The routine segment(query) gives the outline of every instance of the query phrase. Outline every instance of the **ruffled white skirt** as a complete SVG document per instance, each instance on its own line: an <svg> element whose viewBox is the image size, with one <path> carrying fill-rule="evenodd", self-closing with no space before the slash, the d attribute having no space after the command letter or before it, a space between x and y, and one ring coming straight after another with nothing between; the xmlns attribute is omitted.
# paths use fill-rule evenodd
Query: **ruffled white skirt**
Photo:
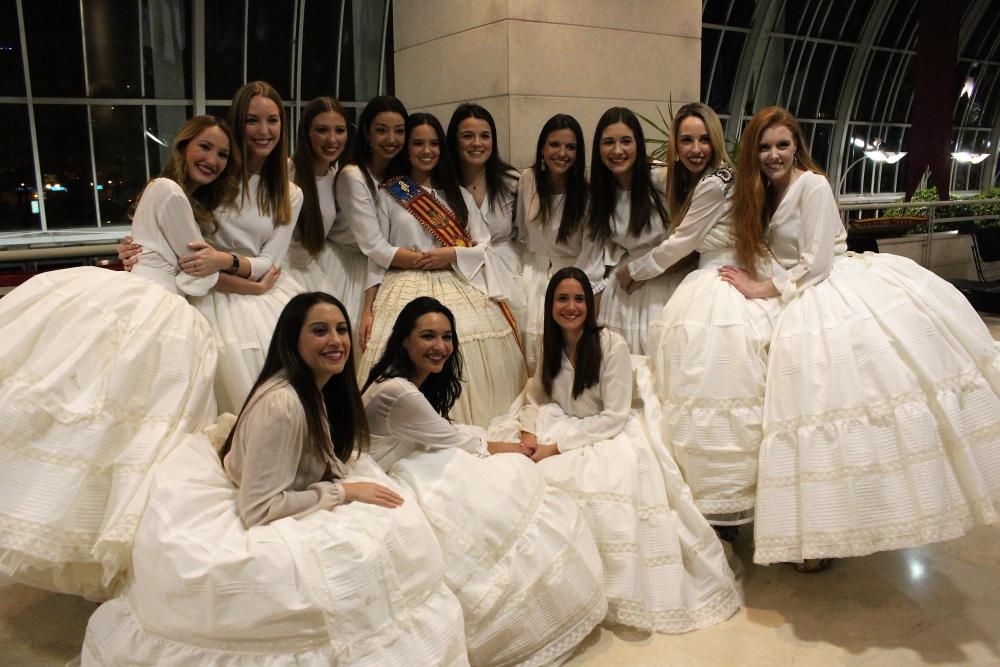
<svg viewBox="0 0 1000 667"><path fill-rule="evenodd" d="M156 471L148 508L139 525L133 556L133 572L124 596L100 606L89 621L81 657L83 665L231 666L240 665L400 665L467 665L460 605L443 582L441 552L413 496L402 490L406 503L392 510L356 502L296 519L288 518L246 530L236 511L237 490L229 481L207 437L191 435ZM368 456L349 465L349 481L369 481L395 486Z"/></svg>
<svg viewBox="0 0 1000 667"><path fill-rule="evenodd" d="M215 335L218 358L215 392L220 412L238 413L263 366L272 335L280 313L291 298L305 290L292 278L283 272L272 289L262 295L246 295L212 291L204 297L192 297L191 302L209 323Z"/></svg>
<svg viewBox="0 0 1000 667"><path fill-rule="evenodd" d="M316 258L312 257L300 247L294 249L290 246L285 265L285 272L306 291L315 291L324 292L335 297L343 303L347 311L355 338L360 320L363 303L363 296L367 267L367 258L356 248L352 248L326 241L324 248Z"/></svg>
<svg viewBox="0 0 1000 667"><path fill-rule="evenodd" d="M521 329L528 371L532 376L540 358L544 327L544 304L545 294L552 272L550 257L528 251L523 254L523 267L521 280L525 298L525 309L521 324Z"/></svg>
<svg viewBox="0 0 1000 667"><path fill-rule="evenodd" d="M1000 348L963 296L946 282L903 257L867 254L838 257L829 278L805 291L785 307L776 324L768 367L755 529L755 562L796 561L809 558L854 556L907 547L959 537L975 523L996 522L1000 495Z"/></svg>
<svg viewBox="0 0 1000 667"><path fill-rule="evenodd" d="M127 566L136 524L145 506L151 468L176 446L187 433L202 427L216 416L212 385L216 362L212 332L204 318L182 298L139 276L92 267L82 267L39 274L0 300L0 480L0 573L36 586L101 600L113 592Z"/></svg>
<svg viewBox="0 0 1000 667"><path fill-rule="evenodd" d="M648 331L653 322L659 319L664 306L687 274L679 271L666 273L644 282L638 289L631 294L620 288L614 271L607 281L607 285L602 294L598 323L622 335L633 354L646 355L652 353L647 344Z"/></svg>
<svg viewBox="0 0 1000 667"><path fill-rule="evenodd" d="M510 325L497 304L459 278L451 271L405 271L389 270L379 289L374 306L374 320L372 336L359 364L358 380L363 386L370 370L382 355L397 316L404 306L418 296L431 296L439 300L452 311L456 321L456 331L463 362L462 394L449 414L453 422L486 426L493 417L505 413L525 383L525 369L522 354Z"/></svg>
<svg viewBox="0 0 1000 667"><path fill-rule="evenodd" d="M689 273L649 329L649 345L657 392L664 414L662 435L693 494L696 504L710 522L720 525L738 525L752 521L756 490L758 452L762 436L762 416L768 348L779 305L775 299L746 299L734 287L721 280L715 265Z"/></svg>
<svg viewBox="0 0 1000 667"><path fill-rule="evenodd" d="M652 376L642 357L634 357L638 393L644 408L633 408L623 431L613 438L546 458L537 465L550 485L565 491L576 500L596 541L603 565L605 591L608 598L607 621L663 633L682 633L721 622L734 614L740 606L740 596L722 546L716 535L693 502L689 490L658 434L660 427L660 409L654 393ZM538 442L553 441L580 419L566 415L557 403L550 403L539 410L536 425ZM515 432L502 432L510 426L498 419L490 435L501 440L516 438Z"/></svg>
<svg viewBox="0 0 1000 667"><path fill-rule="evenodd" d="M394 464L389 473L415 496L433 528L444 553L446 581L463 605L470 662L474 665L501 664L551 665L571 650L603 619L608 607L601 586L601 562L586 523L570 497L548 485L531 459L519 454L504 454L481 458L459 449L416 452Z"/></svg>

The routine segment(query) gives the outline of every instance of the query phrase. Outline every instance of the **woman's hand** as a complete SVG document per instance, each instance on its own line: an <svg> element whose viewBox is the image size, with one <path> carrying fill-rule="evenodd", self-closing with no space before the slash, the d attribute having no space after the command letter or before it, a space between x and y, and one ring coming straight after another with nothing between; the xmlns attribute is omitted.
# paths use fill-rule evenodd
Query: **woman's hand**
<svg viewBox="0 0 1000 667"><path fill-rule="evenodd" d="M280 267L272 265L258 283L261 288L260 294L264 294L274 287L280 276L281 272Z"/></svg>
<svg viewBox="0 0 1000 667"><path fill-rule="evenodd" d="M520 433L520 442L521 452L530 458L534 455L538 445L535 434L522 430Z"/></svg>
<svg viewBox="0 0 1000 667"><path fill-rule="evenodd" d="M487 443L487 449L491 455L503 453L511 453L522 454L523 452L520 443L501 442L491 441Z"/></svg>
<svg viewBox="0 0 1000 667"><path fill-rule="evenodd" d="M538 462L548 457L560 454L557 444L538 444L533 455L531 457L533 461Z"/></svg>
<svg viewBox="0 0 1000 667"><path fill-rule="evenodd" d="M143 247L134 243L134 239L129 235L125 235L118 244L118 258L123 264L124 270L131 271L133 265L137 263Z"/></svg>
<svg viewBox="0 0 1000 667"><path fill-rule="evenodd" d="M388 508L394 508L403 504L404 500L398 493L389 488L379 484L370 482L341 482L345 492L345 504L356 501Z"/></svg>
<svg viewBox="0 0 1000 667"><path fill-rule="evenodd" d="M369 342L372 334L374 318L371 310L367 309L363 312L360 320L358 332L359 346L362 353L366 351Z"/></svg>
<svg viewBox="0 0 1000 667"><path fill-rule="evenodd" d="M635 282L629 272L627 264L623 263L616 269L615 274L619 287L625 290L629 293L631 293L630 286Z"/></svg>
<svg viewBox="0 0 1000 667"><path fill-rule="evenodd" d="M189 275L200 278L209 276L229 268L232 264L232 254L217 250L204 242L190 242L187 247L194 252L179 258L179 265L182 271Z"/></svg>
<svg viewBox="0 0 1000 667"><path fill-rule="evenodd" d="M456 250L452 247L442 247L423 252L419 258L414 263L414 268L422 270L441 270L449 268L456 258Z"/></svg>
<svg viewBox="0 0 1000 667"><path fill-rule="evenodd" d="M754 280L746 270L727 264L719 269L720 279L732 285L747 298L766 298L778 296L779 292L770 279L762 281Z"/></svg>

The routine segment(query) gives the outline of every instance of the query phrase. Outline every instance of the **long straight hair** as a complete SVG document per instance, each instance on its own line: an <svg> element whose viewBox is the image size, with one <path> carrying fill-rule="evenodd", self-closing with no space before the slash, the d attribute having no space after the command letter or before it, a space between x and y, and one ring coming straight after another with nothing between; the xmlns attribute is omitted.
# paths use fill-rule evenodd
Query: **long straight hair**
<svg viewBox="0 0 1000 667"><path fill-rule="evenodd" d="M415 366L403 344L415 327L419 317L428 313L441 313L447 318L451 326L453 350L451 356L447 359L441 372L429 375L418 388L439 415L448 420L451 408L461 395L462 362L454 314L438 300L428 296L420 296L406 304L397 317L382 355L372 368L362 390L366 391L371 385L393 378L411 379L415 372Z"/></svg>
<svg viewBox="0 0 1000 667"><path fill-rule="evenodd" d="M347 143L340 156L347 152L350 140L350 134L346 111L338 101L331 97L324 96L313 99L304 107L297 132L296 150L292 158L294 168L294 181L303 192L303 203L295 230L295 235L307 252L314 257L319 255L325 245L325 235L314 169L315 156L310 136L313 121L322 113L333 112L341 116L348 128Z"/></svg>
<svg viewBox="0 0 1000 667"><path fill-rule="evenodd" d="M671 151L673 158L667 167L667 198L668 210L673 221L680 221L687 211L694 188L700 178L714 173L722 165L733 168L733 162L726 149L720 120L711 108L701 103L690 103L681 107L674 116L671 129ZM691 172L680 162L678 144L681 123L688 118L699 118L706 128L712 148L712 156L701 173L696 175Z"/></svg>
<svg viewBox="0 0 1000 667"><path fill-rule="evenodd" d="M333 456L345 462L357 451L363 452L367 450L369 438L368 424L356 377L352 342L347 351L348 357L342 372L331 377L321 390L317 387L315 376L299 352L298 341L310 308L319 303L331 304L339 308L344 317L348 332L352 330L347 310L337 298L322 292L310 292L297 294L286 305L279 316L263 367L241 410L234 427L219 454L223 460L231 448L236 429L250 399L261 386L279 372L283 371L299 399L305 414L308 439L319 457ZM328 416L329 436L334 448L332 452L328 451L323 426L323 414Z"/></svg>
<svg viewBox="0 0 1000 667"><path fill-rule="evenodd" d="M399 156L400 160L400 168L396 170L409 175L412 170L412 165L409 160L409 146L413 132L418 127L426 125L431 127L435 132L440 143L439 159L431 174L431 180L434 187L441 190L444 194L446 202L463 226L467 225L469 213L468 208L463 195L445 143L445 133L439 121L434 115L424 112L417 112L408 117L406 123L406 146Z"/></svg>
<svg viewBox="0 0 1000 667"><path fill-rule="evenodd" d="M250 175L246 167L246 161L250 153L249 143L245 132L245 127L249 106L253 98L259 96L269 99L274 102L277 108L280 121L280 129L275 147L267 157L261 169L256 203L262 214L271 216L275 225L291 224L291 206L287 164L288 156L286 137L286 115L282 100L275 88L265 81L254 81L246 84L237 91L233 98L229 113L229 123L235 134L244 158L242 176L242 187L241 204L245 199L249 191Z"/></svg>
<svg viewBox="0 0 1000 667"><path fill-rule="evenodd" d="M379 183L375 183L371 177L369 171L372 163L373 151L371 143L371 130L376 117L381 113L398 113L405 122L408 117L407 110L401 101L392 95L382 95L372 98L364 108L357 122L358 130L353 141L349 160L345 163L358 166L374 201L376 200ZM405 146L401 153L405 151Z"/></svg>
<svg viewBox="0 0 1000 667"><path fill-rule="evenodd" d="M651 217L655 210L664 225L669 222L663 194L653 186L649 160L647 156L643 130L635 113L625 107L614 107L607 110L600 118L595 131L592 149L590 199L588 225L592 239L603 242L610 238L613 217L619 185L615 177L603 162L600 155L600 144L603 133L611 125L622 122L632 131L636 148L636 157L632 170L630 188L630 212L628 231L629 235L638 236L652 227Z"/></svg>
<svg viewBox="0 0 1000 667"><path fill-rule="evenodd" d="M794 163L804 169L819 174L824 173L810 155L799 124L793 115L783 107L771 106L763 109L753 116L743 133L742 146L739 158L738 176L734 190L733 219L738 263L754 274L769 254L765 239L768 224L776 206L775 192L761 169L758 150L763 133L772 127L782 125L790 130L797 149Z"/></svg>
<svg viewBox="0 0 1000 667"><path fill-rule="evenodd" d="M462 177L461 160L458 147L458 128L462 121L473 118L486 121L492 134L492 149L485 165L485 183L490 207L495 209L501 206L501 202L516 195L516 180L511 178L510 174L514 168L500 157L496 124L492 114L484 107L475 103L467 102L458 106L451 116L447 130L447 150L460 182Z"/></svg>
<svg viewBox="0 0 1000 667"><path fill-rule="evenodd" d="M242 168L240 149L229 126L222 120L210 115L199 115L193 117L184 124L175 138L170 150L170 156L158 177L176 181L185 190L196 222L203 235L212 234L218 228L214 212L217 208L231 204L238 195L240 187L239 178ZM229 157L225 169L209 184L203 185L188 194L184 185L187 179L187 163L185 152L189 144L209 127L217 127L226 136L229 143ZM141 198L141 193L130 211L130 220Z"/></svg>
<svg viewBox="0 0 1000 667"><path fill-rule="evenodd" d="M544 124L539 134L536 145L535 160L532 166L539 203L539 208L542 226L548 224L551 213L553 192L544 168L543 149L551 133L561 130L567 129L573 132L577 146L577 156L568 173L562 213L558 228L557 241L564 244L582 224L585 215L589 193L585 170L585 160L586 152L584 135L581 126L573 116L566 114L555 114Z"/></svg>
<svg viewBox="0 0 1000 667"><path fill-rule="evenodd" d="M562 356L565 346L565 340L562 329L556 322L553 316L553 308L556 289L561 282L568 279L574 280L580 284L584 293L587 310L581 337L577 344L575 370L572 395L576 399L583 391L599 382L603 356L600 341L600 329L596 320L595 298L589 279L583 271L576 267L570 266L558 270L551 278L546 289L544 305L543 346L541 377L544 390L551 397L552 386L562 367Z"/></svg>

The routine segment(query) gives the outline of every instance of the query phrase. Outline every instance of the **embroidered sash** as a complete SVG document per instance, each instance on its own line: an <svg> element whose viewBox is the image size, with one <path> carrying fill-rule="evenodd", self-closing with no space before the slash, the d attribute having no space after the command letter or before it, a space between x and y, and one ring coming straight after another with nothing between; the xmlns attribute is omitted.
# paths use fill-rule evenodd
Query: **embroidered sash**
<svg viewBox="0 0 1000 667"><path fill-rule="evenodd" d="M452 210L441 202L433 193L419 186L407 176L397 176L386 182L383 186L397 203L413 216L443 247L457 247L468 248L474 245L465 228L459 221ZM516 341L523 354L523 348L517 324L508 304L502 301L496 302L512 331Z"/></svg>

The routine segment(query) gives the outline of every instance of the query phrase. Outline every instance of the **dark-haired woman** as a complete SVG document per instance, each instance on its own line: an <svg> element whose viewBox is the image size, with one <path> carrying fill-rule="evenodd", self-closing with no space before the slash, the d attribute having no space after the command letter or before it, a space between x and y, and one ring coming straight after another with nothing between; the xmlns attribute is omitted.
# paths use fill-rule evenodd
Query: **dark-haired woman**
<svg viewBox="0 0 1000 667"><path fill-rule="evenodd" d="M196 116L180 128L161 176L151 180L140 196L132 219L132 235L143 244L142 262L131 275L93 267L82 267L39 274L0 300L0 560L0 573L37 586L99 599L112 594L127 566L135 525L143 509L151 467L190 433L207 425L216 417L212 386L217 361L213 333L206 320L182 297L205 294L215 283L228 255L216 253L217 266L192 274L181 271L179 258L189 253L187 243L200 241L216 227L213 209L233 200L237 193L239 165L228 126L211 116Z"/></svg>
<svg viewBox="0 0 1000 667"><path fill-rule="evenodd" d="M133 559L133 574L125 595L101 606L90 619L82 653L82 664L230 665L248 661L257 664L467 665L460 607L443 582L441 553L426 520L406 491L394 485L366 454L367 426L354 373L349 320L341 303L325 293L305 293L295 296L280 314L262 371L221 452L224 468L208 436L192 436L157 468L147 510L139 526Z"/></svg>
<svg viewBox="0 0 1000 667"><path fill-rule="evenodd" d="M594 296L587 275L573 266L556 271L547 287L544 346L538 369L507 417L494 421L489 434L499 440L516 440L537 462L548 483L573 495L587 520L602 556L609 622L665 633L685 632L720 622L732 615L739 606L739 596L721 544L692 501L678 468L666 461L659 464L651 446L664 447L658 436L659 405L654 395L650 373L644 364L636 368L636 380L646 409L632 409L633 368L629 351L621 336L596 324Z"/></svg>
<svg viewBox="0 0 1000 667"><path fill-rule="evenodd" d="M473 200L460 188L444 145L445 135L438 120L428 113L410 114L406 124L406 152L402 157L404 175L389 180L379 192L379 223L382 236L392 250L392 257L369 255L369 287L377 291L376 299L365 298L374 323L370 340L361 341L364 351L360 366L363 378L382 353L396 316L404 305L417 296L433 296L447 305L457 317L459 334L466 340L464 387L452 414L458 422L485 425L496 415L504 413L524 383L524 365L518 341L516 323L508 306L490 299L484 268L489 236Z"/></svg>
<svg viewBox="0 0 1000 667"><path fill-rule="evenodd" d="M793 561L806 571L824 567L830 558L864 555L877 551L910 547L961 536L975 523L996 522L1000 508L1000 347L965 298L946 282L907 259L888 254L846 254L845 233L830 185L810 156L797 121L786 109L770 106L757 113L746 127L733 208L740 268L724 266L720 274L750 298L778 298L782 307L772 336L765 391L763 440L760 451L755 529L755 562ZM753 274L770 263L770 273Z"/></svg>
<svg viewBox="0 0 1000 667"><path fill-rule="evenodd" d="M499 154L496 123L491 113L479 104L463 103L457 107L450 119L447 131L447 149L462 187L472 198L490 235L490 244L487 250L485 268L490 296L506 303L522 331L525 311L524 290L521 281L522 264L520 247L515 243L514 211L518 185L518 172L503 160Z"/></svg>
<svg viewBox="0 0 1000 667"><path fill-rule="evenodd" d="M556 664L605 616L606 604L601 589L600 560L580 513L570 497L547 484L518 444L489 443L481 427L452 424L448 417L461 392L462 355L454 314L436 299L421 296L406 305L395 320L384 353L372 369L363 394L372 440L370 455L402 485L412 491L435 531L444 554L446 579L463 606L471 664Z"/></svg>
<svg viewBox="0 0 1000 667"><path fill-rule="evenodd" d="M523 247L523 268L522 279L526 300L526 313L522 323L522 335L529 374L534 373L542 339L544 316L544 296L551 274L567 266L582 267L596 290L603 289L603 245L593 243L583 230L588 196L588 189L585 172L585 141L581 127L574 117L559 113L548 120L539 132L533 165L522 173L518 187L516 222L518 240Z"/></svg>
<svg viewBox="0 0 1000 667"><path fill-rule="evenodd" d="M354 323L360 314L361 290L364 262L355 283L349 283L351 274L339 259L341 252L338 246L348 243L354 244L353 236L345 224L336 230L334 226L337 210L334 193L334 184L338 169L338 162L349 141L347 114L341 104L331 97L318 97L309 102L303 109L296 137L296 147L289 164L289 177L303 192L303 204L286 257L285 272L307 291L321 291L336 295L344 302Z"/></svg>
<svg viewBox="0 0 1000 667"><path fill-rule="evenodd" d="M718 116L705 104L690 103L676 110L671 129L673 159L667 169L668 208L675 227L671 235L643 258L629 264L631 280L646 280L656 277L694 251L699 253L699 269L688 274L650 328L648 346L664 414L664 436L702 513L728 538L735 537L735 527L752 521L756 491L757 457L760 444L767 352L777 306L776 299L748 299L718 275L719 267L737 262L730 210L736 175L724 143L724 136Z"/></svg>
<svg viewBox="0 0 1000 667"><path fill-rule="evenodd" d="M615 106L602 115L595 130L592 152L590 197L587 224L589 236L595 242L605 245L605 263L613 270L601 300L598 321L623 336L633 354L648 354L646 343L649 325L658 318L664 305L684 276L685 270L676 270L645 281L632 281L628 271L630 262L640 261L667 237L669 224L664 187L666 174L665 167L650 167L646 154L644 133L638 119L631 110Z"/></svg>

